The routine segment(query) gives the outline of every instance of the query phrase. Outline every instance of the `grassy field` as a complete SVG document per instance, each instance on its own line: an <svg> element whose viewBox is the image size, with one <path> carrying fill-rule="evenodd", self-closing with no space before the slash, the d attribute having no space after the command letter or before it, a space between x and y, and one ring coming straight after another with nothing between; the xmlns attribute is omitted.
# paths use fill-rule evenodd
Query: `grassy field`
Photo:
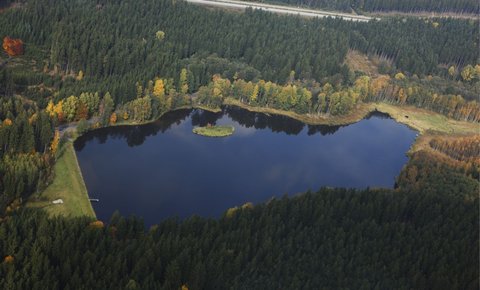
<svg viewBox="0 0 480 290"><path fill-rule="evenodd" d="M234 131L234 127L232 126L212 126L208 127L196 127L192 129L193 133L204 136L211 137L223 137L227 136L232 135Z"/></svg>
<svg viewBox="0 0 480 290"><path fill-rule="evenodd" d="M68 216L72 217L83 216L87 216L95 218L95 213L89 200L87 190L77 160L74 148L72 142L68 141L60 148L59 156L54 167L55 173L55 177L52 183L41 193L37 195L33 195L27 203L27 207L43 208L50 216ZM55 205L50 202L56 199L62 199L64 203Z"/></svg>
<svg viewBox="0 0 480 290"><path fill-rule="evenodd" d="M457 134L480 134L480 125L477 123L453 120L443 115L430 111L408 106L398 106L382 103L376 103L371 105L377 110L388 114L399 123L405 124L423 134L427 131L434 131L438 133Z"/></svg>

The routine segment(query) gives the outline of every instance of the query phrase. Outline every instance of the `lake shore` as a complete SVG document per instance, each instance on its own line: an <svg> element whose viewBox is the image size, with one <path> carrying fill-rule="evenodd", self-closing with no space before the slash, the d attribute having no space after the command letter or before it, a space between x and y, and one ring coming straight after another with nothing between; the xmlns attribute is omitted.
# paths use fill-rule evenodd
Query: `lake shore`
<svg viewBox="0 0 480 290"><path fill-rule="evenodd" d="M383 103L366 103L358 104L350 114L341 116L335 116L307 114L299 114L294 112L262 107L254 107L231 98L224 99L224 106L238 107L253 112L285 116L302 122L311 125L343 126L359 122L373 112L379 112L387 114L396 121L406 125L419 132L419 137L412 145L409 154L424 149L429 149L425 145L430 135L459 135L478 134L478 124L453 120L434 112L407 106L399 106ZM32 196L27 203L27 207L43 208L52 216L60 215L65 216L86 216L95 218L95 214L84 182L73 145L74 140L69 140L64 145L63 152L58 159L55 165L55 177L52 183L42 193ZM129 121L129 120L110 125L107 127L120 126L136 126L148 124L156 121L168 112L185 109L200 109L216 113L222 112L222 108L211 108L201 105L184 106L165 112L155 119L142 122ZM51 205L51 200L61 198L66 202L60 205ZM73 139L79 137L75 132Z"/></svg>
<svg viewBox="0 0 480 290"><path fill-rule="evenodd" d="M410 106L398 106L385 103L362 103L357 105L350 114L339 116L332 116L312 114L299 114L294 112L262 107L251 106L234 99L227 98L223 104L227 105L239 107L252 112L281 115L295 119L309 125L318 125L337 126L353 124L367 117L370 113L379 112L387 114L393 119L398 122L406 125L422 134L428 131L435 131L440 133L457 134L471 134L478 133L478 124L450 119L440 114L430 111Z"/></svg>

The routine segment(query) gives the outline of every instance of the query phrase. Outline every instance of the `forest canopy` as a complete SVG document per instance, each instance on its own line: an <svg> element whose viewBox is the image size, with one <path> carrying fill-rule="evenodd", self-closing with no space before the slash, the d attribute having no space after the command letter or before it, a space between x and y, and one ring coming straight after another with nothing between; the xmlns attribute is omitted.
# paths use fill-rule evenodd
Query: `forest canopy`
<svg viewBox="0 0 480 290"><path fill-rule="evenodd" d="M48 80L48 84L58 88L62 97L88 92L111 93L117 103L123 103L135 97L135 83L151 80L160 75L174 79L174 84L178 86L180 71L184 68L188 69L189 92L193 92L210 81L214 73L233 79L236 71L248 80L258 78L282 84L288 81L290 73L294 71L297 78L334 82L339 80L348 83L350 71L344 63L347 50L352 49L392 60L392 69L411 74L423 75L443 73L443 66L454 66L461 70L466 65L474 65L478 62L477 45L479 37L478 22L465 20L440 19L435 22L412 18L395 18L365 23L358 23L332 19L304 19L296 17L288 17L250 10L240 14L208 10L182 2L145 0L107 1L97 4L80 1L50 0L31 0L19 8L6 10L0 18L0 38L8 35L22 39L31 46L39 48L31 51L41 62L47 61L40 69L64 76L82 74L83 82L60 82ZM158 39L157 32L162 32L162 37Z"/></svg>
<svg viewBox="0 0 480 290"><path fill-rule="evenodd" d="M398 176L395 189L322 189L288 198L274 199L264 204L240 206L226 211L220 219L190 218L185 220L169 219L147 230L141 219L114 214L108 222L88 218L50 218L40 209L19 208L24 200L43 190L54 178L53 166L67 137L61 137L59 125L78 121L77 133L122 122L144 123L176 108L197 105L218 109L227 99L252 107L259 106L303 114L335 116L351 112L360 102L384 102L400 106L413 106L440 113L440 117L473 122L480 122L480 106L476 99L480 90L480 68L478 56L479 22L471 20L395 17L363 23L349 22L337 19L307 19L281 16L253 10L237 13L205 9L181 1L159 0L29 0L0 2L0 8L20 3L0 12L0 35L5 51L0 56L0 283L5 289L312 289L478 289L479 152L479 138L470 136L452 137L436 136L425 142L423 150L411 153L410 160ZM478 13L476 0L337 0L288 1L292 4L350 11L422 11ZM366 57L382 59L377 72L372 74L352 70L347 64L347 54L353 50Z"/></svg>

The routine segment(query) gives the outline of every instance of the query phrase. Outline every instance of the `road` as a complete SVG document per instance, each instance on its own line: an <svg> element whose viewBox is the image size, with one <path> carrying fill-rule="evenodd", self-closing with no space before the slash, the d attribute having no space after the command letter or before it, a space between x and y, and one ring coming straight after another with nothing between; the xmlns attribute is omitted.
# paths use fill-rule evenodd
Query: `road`
<svg viewBox="0 0 480 290"><path fill-rule="evenodd" d="M334 12L330 12L318 10L299 8L288 6L274 5L255 2L250 2L230 0L185 0L186 2L202 5L222 7L227 8L242 9L242 10L247 8L258 9L265 11L281 14L289 14L298 15L306 17L319 17L321 18L326 17L341 18L345 20L367 22L373 19L372 17L351 14L345 13Z"/></svg>

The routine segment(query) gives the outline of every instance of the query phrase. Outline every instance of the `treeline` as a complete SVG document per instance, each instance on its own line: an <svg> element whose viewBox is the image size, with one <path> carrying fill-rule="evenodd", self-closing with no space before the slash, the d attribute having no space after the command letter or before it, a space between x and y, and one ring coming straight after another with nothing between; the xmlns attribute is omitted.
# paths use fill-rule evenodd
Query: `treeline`
<svg viewBox="0 0 480 290"><path fill-rule="evenodd" d="M28 197L31 194L44 188L51 175L51 168L53 164L53 159L59 140L58 134L54 136L53 126L53 122L45 112L39 110L33 105L18 98L14 98L0 97L0 210L0 214L3 214L9 204L16 200Z"/></svg>
<svg viewBox="0 0 480 290"><path fill-rule="evenodd" d="M215 108L221 106L226 98L230 97L252 106L256 106L272 108L288 111L293 111L300 114L312 113L323 114L339 115L348 113L355 105L361 96L361 94L358 90L338 87L336 89L328 83L322 86L318 83L304 83L294 79L294 72L292 71L290 81L285 85L280 85L262 80L255 82L247 82L241 79L235 80L233 83L216 75L208 86L201 87L198 92L196 102L200 104Z"/></svg>
<svg viewBox="0 0 480 290"><path fill-rule="evenodd" d="M475 14L479 12L479 5L478 1L472 0L334 0L336 1L328 0L267 0L258 2L283 3L293 5L344 11L347 12L408 12L431 12L442 13L446 12L461 13Z"/></svg>
<svg viewBox="0 0 480 290"><path fill-rule="evenodd" d="M470 101L466 101L462 96L449 94L440 94L429 88L420 84L419 82L414 82L407 78L402 74L398 72L393 79L388 76L383 76L373 79L365 76L356 81L358 86L369 88L365 100L369 102L377 102L382 101L400 105L409 105L430 110L444 115L450 118L465 121L476 122L480 122L480 103L474 100Z"/></svg>
<svg viewBox="0 0 480 290"><path fill-rule="evenodd" d="M180 81L178 90L174 85L173 78L165 79L157 77L153 80L146 81L145 87L139 82L136 83L136 94L134 100L121 104L116 104L113 96L108 91L102 98L98 92L83 92L78 96L72 95L64 99L60 99L56 102L50 100L47 105L45 111L55 123L60 124L79 121L77 128L78 133L83 133L92 128L97 128L115 124L119 121L126 121L143 122L159 118L164 113L180 107L190 107L192 104L192 99L187 93L189 89L188 82L188 75L186 69L182 69L180 75Z"/></svg>
<svg viewBox="0 0 480 290"><path fill-rule="evenodd" d="M224 217L214 220L195 217L182 221L167 220L145 232L142 221L134 218L126 219L114 214L108 225L85 219L68 220L60 218L48 219L38 211L20 211L0 224L0 256L5 257L0 266L0 283L4 289L63 289L92 288L99 289L240 289L320 289L324 288L389 289L476 289L478 285L478 226L478 199L467 202L450 194L441 188L433 194L424 194L420 192L396 192L373 190L322 189L316 193L308 193L292 198L275 199L267 204L241 207L227 212Z"/></svg>
<svg viewBox="0 0 480 290"><path fill-rule="evenodd" d="M348 49L353 48L369 54L377 54L393 60L392 71L401 70L408 73L421 75L441 72L440 64L454 65L459 68L477 62L478 25L473 21L445 19L426 22L420 19L396 19L358 23L329 19L308 20L295 17L288 17L250 10L240 14L212 11L181 2L147 0L143 1L108 1L93 3L58 0L31 0L21 9L10 9L0 15L0 36L9 35L23 39L26 44L26 52L48 60L45 66L36 68L54 76L39 78L38 73L21 77L24 88L38 80L59 91L61 97L77 96L83 92L110 92L118 105L134 99L136 94L134 83L153 79L159 75L174 79L174 84L178 87L180 71L185 67L188 71L189 92L195 92L201 85L206 85L215 73L233 81L234 77L250 80L262 79L281 84L286 83L292 70L299 79L348 84L352 73L343 63Z"/></svg>
<svg viewBox="0 0 480 290"><path fill-rule="evenodd" d="M294 79L295 76L293 70L290 79L284 86L262 80L254 82L238 79L232 82L217 75L208 86L201 87L196 95L195 103L215 108L221 107L226 98L233 98L243 103L253 106L272 108L288 111L293 111L300 114L341 115L351 112L357 104L364 102L387 102L399 105L409 105L434 111L454 119L473 122L480 122L480 104L475 101L467 101L459 95L447 95L439 94L417 82L412 82L401 73L396 74L394 78L383 76L373 78L362 76L356 79L352 86L333 86L329 83L322 84L315 82L306 82Z"/></svg>
<svg viewBox="0 0 480 290"><path fill-rule="evenodd" d="M428 143L432 148L445 154L454 159L461 161L467 161L476 162L478 167L480 164L480 135L476 135L472 136L467 136L444 139L446 138L434 138Z"/></svg>

